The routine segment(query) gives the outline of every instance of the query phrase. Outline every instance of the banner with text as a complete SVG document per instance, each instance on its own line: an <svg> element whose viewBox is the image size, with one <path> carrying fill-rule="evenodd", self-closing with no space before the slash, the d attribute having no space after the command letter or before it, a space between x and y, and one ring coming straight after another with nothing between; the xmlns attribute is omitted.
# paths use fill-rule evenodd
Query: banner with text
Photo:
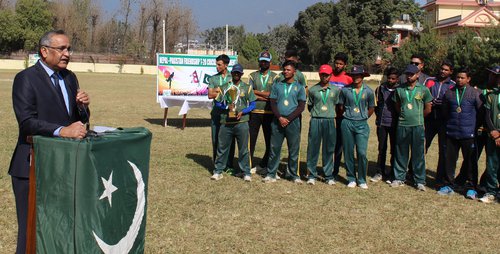
<svg viewBox="0 0 500 254"><path fill-rule="evenodd" d="M157 96L168 95L208 95L208 82L209 78L217 73L216 66L216 61L217 55L196 55L174 54L157 54ZM235 64L237 63L237 55L230 56L229 70Z"/></svg>

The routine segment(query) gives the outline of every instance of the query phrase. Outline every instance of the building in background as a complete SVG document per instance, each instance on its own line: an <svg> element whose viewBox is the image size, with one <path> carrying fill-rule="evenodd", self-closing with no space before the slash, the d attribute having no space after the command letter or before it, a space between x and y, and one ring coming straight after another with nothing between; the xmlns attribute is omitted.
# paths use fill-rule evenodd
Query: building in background
<svg viewBox="0 0 500 254"><path fill-rule="evenodd" d="M427 3L421 7L426 12L426 20L433 28L438 30L439 34L444 35L452 34L464 27L469 27L477 31L478 33L481 28L489 26L495 26L499 24L500 16L500 0L427 0Z"/></svg>

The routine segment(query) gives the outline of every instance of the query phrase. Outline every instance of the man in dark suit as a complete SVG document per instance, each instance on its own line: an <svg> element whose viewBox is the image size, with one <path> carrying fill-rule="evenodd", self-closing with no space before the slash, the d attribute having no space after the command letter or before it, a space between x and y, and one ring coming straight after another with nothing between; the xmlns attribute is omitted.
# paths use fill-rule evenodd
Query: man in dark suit
<svg viewBox="0 0 500 254"><path fill-rule="evenodd" d="M13 106L19 128L19 138L10 164L9 173L12 178L13 189L15 197L18 223L18 239L16 253L25 253L26 243L26 228L28 205L30 155L30 145L27 140L28 136L37 135L80 139L84 138L87 132L83 122L88 122L89 116L88 112L89 98L85 92L79 90L78 82L74 73L66 69L70 59L71 49L69 39L62 30L46 32L39 41L39 50L40 60L33 66L17 74L14 80L12 94Z"/></svg>

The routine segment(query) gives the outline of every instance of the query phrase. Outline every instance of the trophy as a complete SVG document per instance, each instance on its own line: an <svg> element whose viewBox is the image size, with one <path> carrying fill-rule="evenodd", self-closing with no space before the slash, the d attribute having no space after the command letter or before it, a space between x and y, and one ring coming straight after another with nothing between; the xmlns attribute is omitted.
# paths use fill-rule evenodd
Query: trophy
<svg viewBox="0 0 500 254"><path fill-rule="evenodd" d="M238 113L237 108L238 103L239 105L239 98L240 90L238 86L236 86L232 83L230 83L228 87L224 92L224 99L227 105L233 105L230 108L228 115L229 118L236 118Z"/></svg>

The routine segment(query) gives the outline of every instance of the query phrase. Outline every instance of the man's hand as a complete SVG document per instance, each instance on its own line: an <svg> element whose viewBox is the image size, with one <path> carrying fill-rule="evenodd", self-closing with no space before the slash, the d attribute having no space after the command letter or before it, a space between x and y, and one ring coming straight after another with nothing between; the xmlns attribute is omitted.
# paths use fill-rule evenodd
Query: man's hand
<svg viewBox="0 0 500 254"><path fill-rule="evenodd" d="M90 99L88 95L85 91L78 90L77 94L76 99L77 104L79 104L87 106L90 104Z"/></svg>
<svg viewBox="0 0 500 254"><path fill-rule="evenodd" d="M490 135L493 140L494 138L494 140L499 138L500 136L500 132L496 130L492 130L491 132L490 130Z"/></svg>
<svg viewBox="0 0 500 254"><path fill-rule="evenodd" d="M85 136L87 132L83 123L79 121L75 122L68 126L62 128L60 131L59 135L60 137L69 138L83 139Z"/></svg>
<svg viewBox="0 0 500 254"><path fill-rule="evenodd" d="M289 124L289 120L284 117L280 117L279 119L280 125L284 128Z"/></svg>
<svg viewBox="0 0 500 254"><path fill-rule="evenodd" d="M237 118L235 118L239 121L241 118L243 114L243 112L239 112L237 115Z"/></svg>

